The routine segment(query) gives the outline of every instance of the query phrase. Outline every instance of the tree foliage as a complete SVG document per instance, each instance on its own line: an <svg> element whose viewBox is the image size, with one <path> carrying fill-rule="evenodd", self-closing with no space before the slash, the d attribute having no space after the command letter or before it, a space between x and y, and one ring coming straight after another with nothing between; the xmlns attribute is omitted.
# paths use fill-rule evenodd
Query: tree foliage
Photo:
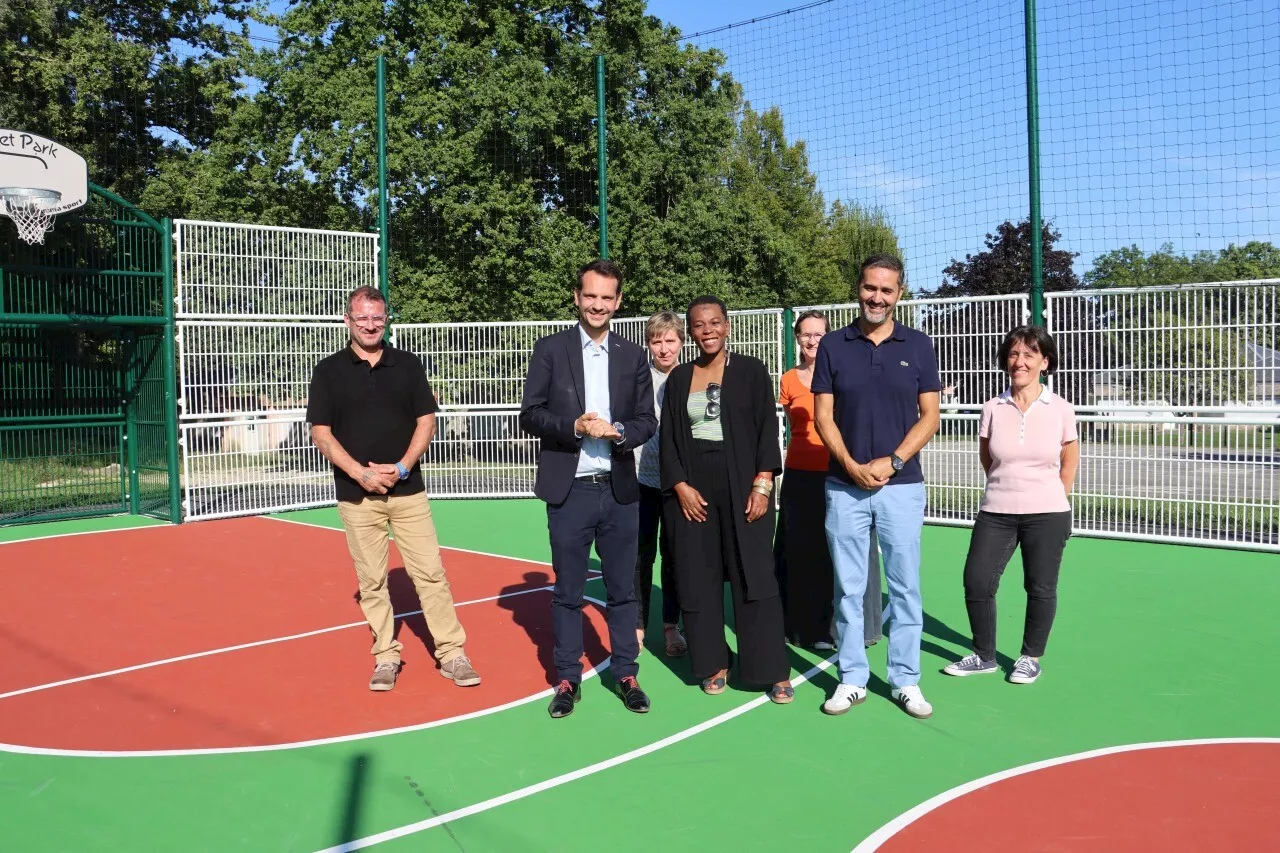
<svg viewBox="0 0 1280 853"><path fill-rule="evenodd" d="M104 0L0 0L0 51L0 122L59 139L93 163L92 178L160 216L371 231L377 224L375 57L387 57L392 300L400 318L415 320L504 319L568 316L573 271L598 251L594 56L606 55L610 250L628 273L624 309L628 315L681 306L698 293L715 292L735 307L846 300L863 247L896 247L896 237L882 214L836 203L828 211L802 141L788 140L780 111L752 109L718 52L680 43L678 32L647 14L643 0L569 0L540 4L449 0L299 0L275 17L251 0L141 0L128 6ZM253 48L242 27L250 15L276 26L278 43Z"/></svg>
<svg viewBox="0 0 1280 853"><path fill-rule="evenodd" d="M1233 244L1217 252L1204 250L1188 255L1175 253L1172 243L1165 243L1157 251L1147 254L1136 245L1120 248L1097 257L1083 279L1088 287L1135 287L1249 280L1280 277L1280 249L1269 242L1251 241L1241 246Z"/></svg>
<svg viewBox="0 0 1280 853"><path fill-rule="evenodd" d="M172 153L208 147L238 86L239 54L244 50L243 25L253 4L248 0L134 0L128 4L107 0L0 0L0 126L53 138L87 158L91 179L135 201Z"/></svg>
<svg viewBox="0 0 1280 853"><path fill-rule="evenodd" d="M973 255L966 255L964 262L953 259L943 272L943 283L930 294L939 297L1028 293L1031 285L1031 227L1029 218L1015 225L1007 221L998 226L995 234L988 233L985 238L986 249ZM1071 266L1078 253L1055 248L1062 235L1047 222L1042 223L1043 279L1045 292L1079 288L1079 280Z"/></svg>

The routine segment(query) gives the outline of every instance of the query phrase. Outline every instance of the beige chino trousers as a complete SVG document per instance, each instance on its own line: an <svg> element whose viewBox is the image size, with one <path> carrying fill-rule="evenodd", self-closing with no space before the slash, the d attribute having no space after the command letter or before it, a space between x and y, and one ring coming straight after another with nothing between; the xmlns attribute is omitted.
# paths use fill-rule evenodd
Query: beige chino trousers
<svg viewBox="0 0 1280 853"><path fill-rule="evenodd" d="M374 638L371 651L377 662L399 662L402 644L395 639L394 612L388 589L388 533L392 534L420 600L427 627L434 641L436 659L443 664L462 653L466 637L456 614L449 584L445 574L430 508L425 492L403 496L371 495L358 502L339 501L338 508L359 582L359 601Z"/></svg>

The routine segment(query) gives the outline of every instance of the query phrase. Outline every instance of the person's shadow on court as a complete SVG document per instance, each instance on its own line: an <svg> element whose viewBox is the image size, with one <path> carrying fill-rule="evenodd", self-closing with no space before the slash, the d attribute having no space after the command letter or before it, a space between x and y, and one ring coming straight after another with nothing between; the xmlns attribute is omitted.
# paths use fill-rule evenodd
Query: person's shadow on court
<svg viewBox="0 0 1280 853"><path fill-rule="evenodd" d="M418 638L431 656L430 660L435 661L435 646L421 611L422 605L412 580L403 566L392 566L388 573L388 591L394 612L399 618L400 614L412 613L412 615L396 619L394 636L403 644L406 640L402 635L403 630L407 629ZM359 595L358 589L355 596L358 603Z"/></svg>
<svg viewBox="0 0 1280 853"><path fill-rule="evenodd" d="M551 617L552 581L545 571L527 571L520 582L503 587L497 601L498 607L509 612L514 623L525 631L536 651L536 657L543 670L548 683L557 684L557 671L554 661L555 636ZM588 667L608 659L609 653L595 626L584 614L583 618L583 644ZM584 601L584 609L594 605Z"/></svg>

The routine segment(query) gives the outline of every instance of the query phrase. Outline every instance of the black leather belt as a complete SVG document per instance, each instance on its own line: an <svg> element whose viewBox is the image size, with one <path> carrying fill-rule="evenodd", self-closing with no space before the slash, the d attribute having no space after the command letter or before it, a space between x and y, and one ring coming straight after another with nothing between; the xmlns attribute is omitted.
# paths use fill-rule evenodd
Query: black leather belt
<svg viewBox="0 0 1280 853"><path fill-rule="evenodd" d="M604 484L611 483L611 472L602 472L576 477L575 481L581 483Z"/></svg>

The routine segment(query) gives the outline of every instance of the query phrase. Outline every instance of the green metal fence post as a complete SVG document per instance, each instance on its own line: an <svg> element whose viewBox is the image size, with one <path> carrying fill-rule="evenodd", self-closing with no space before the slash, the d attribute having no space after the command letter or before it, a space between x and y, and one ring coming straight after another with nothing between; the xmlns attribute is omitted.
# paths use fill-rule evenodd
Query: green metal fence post
<svg viewBox="0 0 1280 853"><path fill-rule="evenodd" d="M140 515L141 507L138 466L139 427L136 410L141 379L139 368L140 360L137 353L138 343L137 336L132 328L126 328L122 334L125 357L123 368L123 398L121 402L124 409L125 419L125 462L128 474L128 512L133 515Z"/></svg>
<svg viewBox="0 0 1280 853"><path fill-rule="evenodd" d="M596 58L597 133L599 236L599 256L606 259L609 257L608 246L608 238L607 139L605 105L605 57L599 54Z"/></svg>
<svg viewBox="0 0 1280 853"><path fill-rule="evenodd" d="M782 320L784 325L783 331L784 345L783 368L785 373L796 366L796 341L794 329L795 315L793 308L784 308Z"/></svg>
<svg viewBox="0 0 1280 853"><path fill-rule="evenodd" d="M389 298L389 238L388 215L388 182L386 136L386 69L385 56L379 55L377 59L377 149L379 191L378 212L379 234L379 286L384 298Z"/></svg>
<svg viewBox="0 0 1280 853"><path fill-rule="evenodd" d="M163 338L165 422L169 501L169 514L171 522L176 524L181 522L181 502L182 472L180 468L178 452L178 399L177 378L175 301L173 271L173 245L174 233L171 220L165 217L161 222L161 261L164 275L162 291L167 322Z"/></svg>
<svg viewBox="0 0 1280 853"><path fill-rule="evenodd" d="M1031 271L1031 321L1033 325L1044 326L1043 258L1041 211L1037 49L1036 38L1036 9L1035 0L1025 0L1025 39L1027 86L1028 152L1028 172L1030 203Z"/></svg>

